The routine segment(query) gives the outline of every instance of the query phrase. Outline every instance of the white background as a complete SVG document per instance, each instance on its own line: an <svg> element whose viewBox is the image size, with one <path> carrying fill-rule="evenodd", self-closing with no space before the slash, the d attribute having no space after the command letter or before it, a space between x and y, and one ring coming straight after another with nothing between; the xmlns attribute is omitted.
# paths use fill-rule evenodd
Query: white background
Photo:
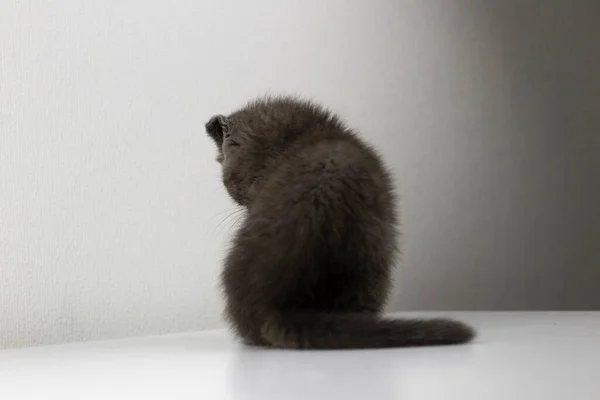
<svg viewBox="0 0 600 400"><path fill-rule="evenodd" d="M226 113L254 96L267 93L299 93L330 105L381 150L398 178L403 198L404 254L392 309L600 309L600 210L600 57L596 39L600 34L598 2L447 1L443 0L309 1L88 0L0 1L0 348L199 329L220 325L221 302L215 283L233 218L219 225L233 207L221 186L213 145L204 134L203 125L213 113Z"/></svg>

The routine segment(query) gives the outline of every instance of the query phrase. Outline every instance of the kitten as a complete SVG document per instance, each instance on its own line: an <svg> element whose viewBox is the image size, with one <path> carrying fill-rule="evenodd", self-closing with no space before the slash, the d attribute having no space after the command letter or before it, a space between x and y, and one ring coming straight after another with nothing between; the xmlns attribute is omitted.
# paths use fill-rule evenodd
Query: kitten
<svg viewBox="0 0 600 400"><path fill-rule="evenodd" d="M378 155L336 116L314 103L291 97L257 99L228 116L216 115L204 127L217 146L224 185L232 199L246 209L245 221L237 233L225 261L221 281L226 299L225 314L237 336L246 344L291 349L342 349L454 344L467 342L474 337L474 331L462 322L446 319L387 319L380 314L390 291L392 270L396 258L398 238L397 217L392 179Z"/></svg>

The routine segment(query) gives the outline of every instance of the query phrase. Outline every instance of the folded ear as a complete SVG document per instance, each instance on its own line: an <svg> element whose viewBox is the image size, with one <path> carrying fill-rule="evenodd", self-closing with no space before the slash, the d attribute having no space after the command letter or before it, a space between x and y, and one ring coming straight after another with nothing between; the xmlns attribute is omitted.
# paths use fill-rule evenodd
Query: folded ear
<svg viewBox="0 0 600 400"><path fill-rule="evenodd" d="M219 114L214 116L205 124L205 128L207 133L216 143L220 147L223 142L223 136L227 131L229 123L228 119L224 116Z"/></svg>

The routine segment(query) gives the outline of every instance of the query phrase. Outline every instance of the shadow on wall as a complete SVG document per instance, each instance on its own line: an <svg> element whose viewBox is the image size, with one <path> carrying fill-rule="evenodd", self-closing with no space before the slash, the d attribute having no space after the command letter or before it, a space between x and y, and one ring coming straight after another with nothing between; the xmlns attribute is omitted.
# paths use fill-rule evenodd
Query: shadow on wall
<svg viewBox="0 0 600 400"><path fill-rule="evenodd" d="M448 73L437 83L443 88L448 75L464 80L448 90L454 117L435 134L463 128L468 148L464 159L456 162L446 173L454 186L446 190L421 213L431 213L446 223L438 230L434 220L426 232L405 231L407 244L418 256L407 255L398 279L400 292L393 305L393 309L438 308L441 303L448 309L522 309L524 305L532 309L600 309L600 115L600 56L597 39L600 35L600 3L593 1L567 2L557 0L541 2L470 2L449 4L440 22L451 30L450 39L439 38L429 51L450 51L443 48L450 46L456 55L456 62L442 66ZM468 215L452 215L452 209L469 209ZM455 219L453 229L446 229L448 219ZM438 246L427 255L427 246Z"/></svg>

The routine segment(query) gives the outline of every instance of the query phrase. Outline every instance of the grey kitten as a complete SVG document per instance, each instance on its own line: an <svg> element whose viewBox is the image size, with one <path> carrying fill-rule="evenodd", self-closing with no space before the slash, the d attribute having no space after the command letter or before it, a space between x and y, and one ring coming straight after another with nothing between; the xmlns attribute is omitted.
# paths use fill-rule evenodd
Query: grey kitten
<svg viewBox="0 0 600 400"><path fill-rule="evenodd" d="M204 127L218 147L218 159L222 164L223 183L233 200L247 209L245 219L225 260L221 280L226 300L226 316L234 331L245 344L293 349L342 349L454 344L467 342L474 337L474 330L461 322L448 319L387 319L380 314L390 291L392 270L396 258L398 238L397 217L392 179L376 152L340 121L338 117L314 103L291 97L257 99L228 116L216 115Z"/></svg>

